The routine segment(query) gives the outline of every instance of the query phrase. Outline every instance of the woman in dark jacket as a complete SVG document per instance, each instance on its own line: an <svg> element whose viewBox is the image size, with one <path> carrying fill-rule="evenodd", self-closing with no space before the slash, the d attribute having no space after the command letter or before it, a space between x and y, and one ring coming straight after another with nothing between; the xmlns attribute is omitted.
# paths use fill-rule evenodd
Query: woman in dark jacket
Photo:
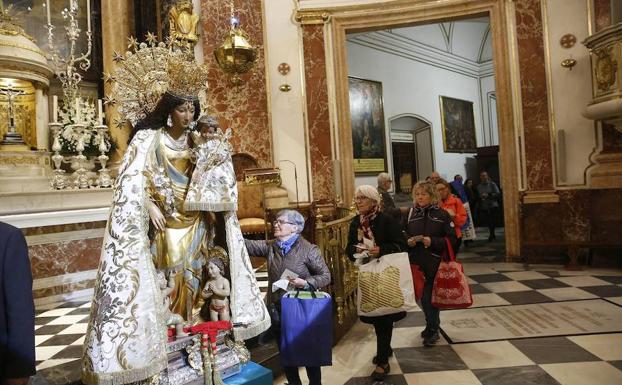
<svg viewBox="0 0 622 385"><path fill-rule="evenodd" d="M379 208L381 196L373 186L365 185L357 188L355 195L355 201L359 215L353 219L350 226L347 252L350 259L355 261L355 255L365 250L364 239L368 239L367 244L373 243L373 247L366 250L370 258L377 258L384 255L406 251L406 243L398 221L394 218L380 211ZM374 381L383 381L386 377L390 370L388 359L392 354L391 343L393 323L405 317L405 311L399 313L374 317L360 316L361 321L374 326L377 339L377 352L372 362L377 365L371 376Z"/></svg>
<svg viewBox="0 0 622 385"><path fill-rule="evenodd" d="M251 240L245 240L246 248L251 256L267 257L268 273L268 290L266 300L271 313L275 337L280 338L281 327L280 322L280 299L286 293L280 289L272 293L272 284L280 279L286 268L299 276L289 278L290 285L299 289L319 289L329 285L331 278L330 272L317 246L304 239L300 234L304 228L304 218L299 212L292 210L283 210L277 214L277 218L274 223L274 231L275 241ZM297 367L283 367L289 385L302 385ZM307 375L309 379L309 385L321 385L321 367L306 367Z"/></svg>
<svg viewBox="0 0 622 385"><path fill-rule="evenodd" d="M433 284L442 256L447 254L447 238L452 246L456 241L456 234L453 223L448 213L439 206L440 197L435 185L428 182L418 182L413 189L414 206L409 212L405 225L409 256L411 263L417 264L424 274L426 280L421 301L427 325L420 335L424 338L424 346L433 346L439 339L440 315L439 309L433 306L431 302Z"/></svg>

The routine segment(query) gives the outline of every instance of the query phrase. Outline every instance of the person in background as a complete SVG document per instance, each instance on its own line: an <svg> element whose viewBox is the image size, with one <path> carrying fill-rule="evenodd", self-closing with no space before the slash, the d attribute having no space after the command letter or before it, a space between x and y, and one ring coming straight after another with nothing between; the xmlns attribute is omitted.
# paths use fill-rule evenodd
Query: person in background
<svg viewBox="0 0 622 385"><path fill-rule="evenodd" d="M26 241L20 230L0 221L0 384L9 385L27 385L30 376L35 374L34 303L32 293L32 277Z"/></svg>
<svg viewBox="0 0 622 385"><path fill-rule="evenodd" d="M303 216L295 210L283 210L278 213L273 225L276 241L254 240L245 240L245 245L250 256L266 257L268 266L268 290L266 299L273 323L272 330L276 338L280 340L281 328L280 320L281 306L281 298L286 292L281 289L272 293L272 284L280 279L286 268L299 276L288 279L291 285L296 288L305 290L322 288L330 284L331 277L330 272L317 246L307 241L301 236L305 222ZM302 385L297 367L283 367L289 385ZM305 367L310 385L321 385L321 367Z"/></svg>
<svg viewBox="0 0 622 385"><path fill-rule="evenodd" d="M462 241L462 235L461 228L467 223L467 213L461 200L450 192L448 181L441 179L435 185L441 199L439 203L442 208L447 211L454 225L456 236L456 241L453 245L455 254L457 254Z"/></svg>
<svg viewBox="0 0 622 385"><path fill-rule="evenodd" d="M377 175L377 182L378 186L377 189L382 198L382 211L387 214L394 217L399 221L401 218L401 213L400 209L396 207L395 203L389 191L392 185L393 181L389 173L384 172Z"/></svg>
<svg viewBox="0 0 622 385"><path fill-rule="evenodd" d="M480 199L479 202L479 208L480 218L485 220L489 230L489 236L488 241L490 242L496 239L495 232L497 214L499 207L498 199L500 198L500 191L495 182L490 179L486 171L482 171L480 174L480 182L477 186L477 191Z"/></svg>
<svg viewBox="0 0 622 385"><path fill-rule="evenodd" d="M439 173L435 171L434 172L433 171L427 179L426 177L426 181L431 181L434 183L440 179L441 179L441 177Z"/></svg>
<svg viewBox="0 0 622 385"><path fill-rule="evenodd" d="M379 210L381 198L379 192L372 186L364 185L358 187L355 192L355 203L359 215L354 218L350 225L348 241L346 250L350 260L355 261L354 255L366 250L370 258L378 258L384 255L406 251L407 246L399 222L391 216ZM360 318L363 323L372 324L375 330L377 345L376 355L371 361L377 366L371 375L372 381L383 381L390 371L388 359L393 353L391 347L393 324L406 316L406 311L393 314L373 317L361 316ZM363 243L364 238L373 242L374 246L369 249Z"/></svg>
<svg viewBox="0 0 622 385"><path fill-rule="evenodd" d="M454 176L454 180L450 183L449 184L451 191L451 193L459 198L463 203L468 201L465 190L463 184L463 180L462 175L458 174Z"/></svg>
<svg viewBox="0 0 622 385"><path fill-rule="evenodd" d="M422 299L422 309L425 315L426 327L421 333L425 347L434 346L439 339L440 317L439 309L433 306L431 301L434 281L442 257L447 251L447 243L445 238L449 239L450 244L455 244L456 233L448 212L439 207L440 197L434 183L426 182L418 182L413 188L413 207L408 214L404 227L407 238L408 250L410 262L418 265L425 276L425 284Z"/></svg>

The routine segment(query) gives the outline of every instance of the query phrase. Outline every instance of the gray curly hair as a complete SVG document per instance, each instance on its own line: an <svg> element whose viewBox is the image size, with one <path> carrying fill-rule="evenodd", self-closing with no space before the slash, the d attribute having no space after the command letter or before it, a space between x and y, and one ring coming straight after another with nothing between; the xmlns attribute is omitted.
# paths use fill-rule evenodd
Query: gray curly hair
<svg viewBox="0 0 622 385"><path fill-rule="evenodd" d="M305 224L305 220L303 216L299 212L295 210L286 209L280 211L277 215L277 219L282 217L286 218L288 222L293 223L297 227L296 231L298 234L302 233Z"/></svg>

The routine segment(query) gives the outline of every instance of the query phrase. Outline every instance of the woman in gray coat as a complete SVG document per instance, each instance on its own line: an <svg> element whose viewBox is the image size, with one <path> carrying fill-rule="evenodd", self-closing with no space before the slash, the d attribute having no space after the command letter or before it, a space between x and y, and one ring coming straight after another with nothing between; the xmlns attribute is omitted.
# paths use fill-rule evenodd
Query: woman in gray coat
<svg viewBox="0 0 622 385"><path fill-rule="evenodd" d="M255 240L244 240L250 256L266 257L268 268L268 291L266 299L272 317L273 329L276 338L280 338L280 300L285 291L280 289L272 293L272 283L278 281L282 276L286 269L297 275L297 277L289 277L290 286L301 289L319 289L326 286L330 283L330 272L317 246L310 243L301 236L304 226L304 218L299 212L292 210L283 210L277 214L277 218L274 223L274 235L276 239L271 241ZM289 385L302 385L297 367L283 367ZM321 367L306 367L307 375L309 379L309 385L321 385Z"/></svg>

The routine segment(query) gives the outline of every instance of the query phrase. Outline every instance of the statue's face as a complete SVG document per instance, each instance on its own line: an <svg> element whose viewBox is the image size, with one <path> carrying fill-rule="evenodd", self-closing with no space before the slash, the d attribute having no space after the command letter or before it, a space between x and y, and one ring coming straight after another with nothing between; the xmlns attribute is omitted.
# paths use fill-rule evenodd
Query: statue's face
<svg viewBox="0 0 622 385"><path fill-rule="evenodd" d="M215 264L211 262L210 262L208 266L208 272L209 276L213 278L217 277L221 275L219 267Z"/></svg>
<svg viewBox="0 0 622 385"><path fill-rule="evenodd" d="M189 101L174 108L171 114L171 118L173 127L180 128L187 128L194 118L195 109L193 104Z"/></svg>

